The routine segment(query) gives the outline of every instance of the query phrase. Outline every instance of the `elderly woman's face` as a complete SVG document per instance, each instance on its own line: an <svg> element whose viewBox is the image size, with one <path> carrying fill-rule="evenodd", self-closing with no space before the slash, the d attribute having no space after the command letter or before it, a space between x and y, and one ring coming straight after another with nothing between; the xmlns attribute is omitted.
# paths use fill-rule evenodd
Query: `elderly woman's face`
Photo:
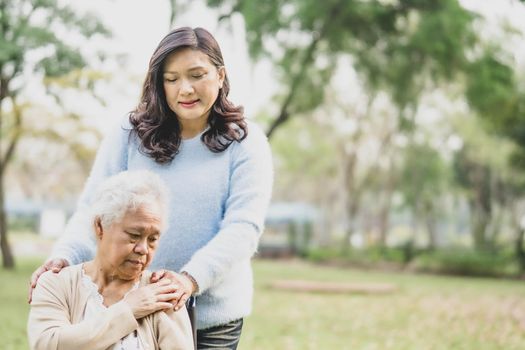
<svg viewBox="0 0 525 350"><path fill-rule="evenodd" d="M141 273L150 263L155 253L160 235L161 224L160 211L158 207L152 208L147 208L141 207L136 210L127 212L120 222L113 223L110 227L104 229L97 222L96 227L98 242L98 246L97 253L106 266L105 268L115 273L116 276L123 279L135 279L139 277Z"/></svg>

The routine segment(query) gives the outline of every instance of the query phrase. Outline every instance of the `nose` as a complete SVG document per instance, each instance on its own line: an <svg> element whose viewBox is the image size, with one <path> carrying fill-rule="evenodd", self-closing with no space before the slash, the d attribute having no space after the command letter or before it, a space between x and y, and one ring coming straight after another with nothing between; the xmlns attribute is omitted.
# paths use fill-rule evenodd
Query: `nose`
<svg viewBox="0 0 525 350"><path fill-rule="evenodd" d="M180 93L185 95L193 93L194 89L193 90L193 86L191 83L188 79L182 79L180 89Z"/></svg>
<svg viewBox="0 0 525 350"><path fill-rule="evenodd" d="M148 252L148 246L147 241L146 239L142 239L137 242L134 248L134 252L141 255L146 255Z"/></svg>

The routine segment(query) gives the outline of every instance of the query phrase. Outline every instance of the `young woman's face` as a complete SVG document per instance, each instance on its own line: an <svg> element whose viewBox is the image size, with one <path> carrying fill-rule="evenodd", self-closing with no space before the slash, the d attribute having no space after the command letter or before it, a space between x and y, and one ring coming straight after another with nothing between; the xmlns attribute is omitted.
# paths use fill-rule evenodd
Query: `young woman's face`
<svg viewBox="0 0 525 350"><path fill-rule="evenodd" d="M206 125L208 116L213 105L223 84L225 74L224 67L216 68L210 61L209 57L204 53L198 50L187 48L175 52L169 55L166 59L163 73L164 89L168 105L175 114L184 128L184 125L193 125L202 123L202 128Z"/></svg>
<svg viewBox="0 0 525 350"><path fill-rule="evenodd" d="M141 207L133 211L128 211L120 222L113 223L109 228L104 228L97 222L95 226L98 239L98 247L97 252L104 264L104 269L124 280L133 280L138 278L142 272L150 263L155 253L160 235L161 224L159 208L147 208Z"/></svg>

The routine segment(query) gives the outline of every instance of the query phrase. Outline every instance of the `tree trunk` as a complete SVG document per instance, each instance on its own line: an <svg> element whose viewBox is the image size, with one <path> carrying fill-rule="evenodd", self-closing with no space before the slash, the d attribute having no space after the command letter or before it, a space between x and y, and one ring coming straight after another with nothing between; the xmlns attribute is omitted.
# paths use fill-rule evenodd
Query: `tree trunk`
<svg viewBox="0 0 525 350"><path fill-rule="evenodd" d="M525 250L523 245L524 241L524 237L525 231L523 228L519 227L517 229L517 235L515 243L515 251L516 257L518 261L521 273L525 273Z"/></svg>
<svg viewBox="0 0 525 350"><path fill-rule="evenodd" d="M385 195L385 199L381 207L379 215L379 241L382 248L386 248L388 230L389 230L390 223L389 221L392 204L392 199L394 192L395 182L394 175L391 173L386 181ZM392 170L395 165L391 164L390 170Z"/></svg>
<svg viewBox="0 0 525 350"><path fill-rule="evenodd" d="M10 139L7 143L7 149L3 155L0 151L0 248L2 255L3 268L10 269L14 268L14 259L8 239L7 224L7 216L5 204L5 176L8 163L12 158L21 134L22 124L22 117L20 109L16 105L15 99L11 97L13 105L14 121L14 131ZM0 82L0 131L2 131L3 125L3 121L2 104L7 93L9 81L1 77Z"/></svg>
<svg viewBox="0 0 525 350"><path fill-rule="evenodd" d="M346 231L342 247L343 254L349 253L351 238L355 231L356 227L356 218L358 210L360 206L360 189L357 188L356 179L357 154L354 152L345 158L344 175L344 183L347 196L346 202L346 208L348 223L348 227Z"/></svg>
<svg viewBox="0 0 525 350"><path fill-rule="evenodd" d="M10 269L14 268L14 258L8 241L7 230L7 217L5 207L4 184L3 177L0 177L0 245L2 256L3 268Z"/></svg>
<svg viewBox="0 0 525 350"><path fill-rule="evenodd" d="M433 250L437 247L437 243L436 220L434 207L432 202L428 201L427 203L424 203L424 221L428 236L428 249Z"/></svg>
<svg viewBox="0 0 525 350"><path fill-rule="evenodd" d="M486 234L487 230L490 220L490 213L487 212L478 207L474 204L475 205L471 205L471 226L474 248L479 251L483 251L488 248L488 244Z"/></svg>

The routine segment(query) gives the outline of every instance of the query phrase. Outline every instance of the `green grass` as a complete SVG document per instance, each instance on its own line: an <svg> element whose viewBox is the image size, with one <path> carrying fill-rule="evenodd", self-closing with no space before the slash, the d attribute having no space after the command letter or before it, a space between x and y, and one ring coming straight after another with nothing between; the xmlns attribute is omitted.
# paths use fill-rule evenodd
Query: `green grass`
<svg viewBox="0 0 525 350"><path fill-rule="evenodd" d="M246 321L240 348L245 349L396 349L525 349L525 284L521 281L384 273L323 267L299 262L256 261L255 266L256 286L254 312ZM397 292L387 295L319 294L291 292L271 289L267 286L274 279L300 279L357 283L390 283L398 287Z"/></svg>
<svg viewBox="0 0 525 350"><path fill-rule="evenodd" d="M1 283L0 292L0 337L2 344L1 348L5 350L17 350L28 349L26 334L26 325L29 308L27 301L27 295L30 275L43 259L26 259L24 260L18 259L16 269L11 271L0 269L0 279Z"/></svg>
<svg viewBox="0 0 525 350"><path fill-rule="evenodd" d="M518 281L478 278L467 278L375 272L323 267L295 261L267 261L255 260L254 265L256 286L253 314L246 319L239 350L346 349L400 349L503 349L508 350L525 348L525 283ZM1 348L7 350L28 349L25 330L28 308L26 301L29 276L41 260L19 259L16 271L0 270L0 330ZM385 295L326 294L284 291L270 288L269 284L276 279L302 279L338 282L365 283L371 282L390 283L397 287L397 292Z"/></svg>

